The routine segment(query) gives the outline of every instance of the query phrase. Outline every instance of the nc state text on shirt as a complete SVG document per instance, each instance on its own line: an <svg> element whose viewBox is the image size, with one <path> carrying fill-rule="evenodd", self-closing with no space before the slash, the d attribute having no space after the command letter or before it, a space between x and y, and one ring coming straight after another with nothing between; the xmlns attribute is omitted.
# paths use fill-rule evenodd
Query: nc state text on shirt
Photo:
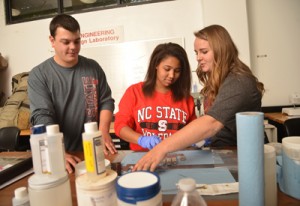
<svg viewBox="0 0 300 206"><path fill-rule="evenodd" d="M186 123L187 115L188 114L184 111L178 108L173 108L165 106L157 106L155 109L156 113L151 110L154 108L150 107L146 107L138 110L138 122L140 122L152 118L152 114L156 114L156 118L160 119L161 118L179 120L177 121L182 121L182 123Z"/></svg>

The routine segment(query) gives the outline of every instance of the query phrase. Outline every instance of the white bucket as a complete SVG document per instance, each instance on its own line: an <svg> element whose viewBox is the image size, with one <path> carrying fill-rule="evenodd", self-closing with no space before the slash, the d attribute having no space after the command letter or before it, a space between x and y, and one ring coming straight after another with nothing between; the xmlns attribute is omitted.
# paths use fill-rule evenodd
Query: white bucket
<svg viewBox="0 0 300 206"><path fill-rule="evenodd" d="M75 166L75 177L77 177L78 176L86 173L86 168L85 161L82 161L78 163ZM105 159L105 164L106 170L112 169L111 168L111 164L109 160L107 159Z"/></svg>
<svg viewBox="0 0 300 206"><path fill-rule="evenodd" d="M279 180L279 185L281 190L288 195L300 200L300 189L299 191L300 185L300 137L298 136L293 136L289 137L286 137L282 139L282 166L279 175L278 174Z"/></svg>
<svg viewBox="0 0 300 206"><path fill-rule="evenodd" d="M296 161L297 164L300 164L300 136L289 136L291 137L286 137L282 139L282 143L283 151L284 149L286 155L290 158Z"/></svg>
<svg viewBox="0 0 300 206"><path fill-rule="evenodd" d="M153 173L145 171L135 171L137 172L132 172L121 176L117 181L117 187L116 185L118 200L118 206L146 205L157 206L162 206L162 196L160 184L160 180L159 176Z"/></svg>
<svg viewBox="0 0 300 206"><path fill-rule="evenodd" d="M28 181L29 187L28 187L30 203L31 206L54 206L52 205L59 206L72 206L72 199L71 194L70 183L68 178L68 174L60 178L54 178L49 175L50 176L42 175L35 175L35 174L30 177Z"/></svg>
<svg viewBox="0 0 300 206"><path fill-rule="evenodd" d="M77 177L76 178L76 188L77 200L78 206L95 206L93 205L102 206L116 206L117 204L117 200L115 186L115 181L117 177L117 173L114 171L110 169L106 170L106 176L104 177L100 177L97 181L93 181L89 179L87 173L81 175Z"/></svg>

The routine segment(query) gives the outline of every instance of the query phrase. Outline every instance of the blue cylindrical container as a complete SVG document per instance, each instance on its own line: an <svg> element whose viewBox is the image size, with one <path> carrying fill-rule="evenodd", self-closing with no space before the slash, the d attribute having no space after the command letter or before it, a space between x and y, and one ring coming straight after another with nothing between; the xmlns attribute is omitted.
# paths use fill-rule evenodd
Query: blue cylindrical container
<svg viewBox="0 0 300 206"><path fill-rule="evenodd" d="M119 178L116 183L116 187L118 200L118 206L127 206L138 205L138 203L141 203L153 206L162 206L162 196L160 183L160 179L158 175L154 173L146 171L138 171L125 174L120 177Z"/></svg>

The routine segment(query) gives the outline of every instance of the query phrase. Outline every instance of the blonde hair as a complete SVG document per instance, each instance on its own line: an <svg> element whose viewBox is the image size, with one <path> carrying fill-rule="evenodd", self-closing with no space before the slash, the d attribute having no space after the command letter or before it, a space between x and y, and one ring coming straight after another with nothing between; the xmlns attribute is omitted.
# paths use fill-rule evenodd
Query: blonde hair
<svg viewBox="0 0 300 206"><path fill-rule="evenodd" d="M237 75L244 75L248 76L252 78L256 81L258 90L259 90L263 96L264 91L264 87L263 83L259 82L257 78L253 74L249 67L240 60L238 56L238 52L237 48L231 38L229 34L225 28L219 25L213 25L206 27L199 31L194 33L195 37L200 39L207 40L214 54L213 69L212 71L208 73L202 71L200 67L197 68L197 75L200 81L204 86L202 90L201 89L201 94L208 98L212 102L214 101L218 93L219 89L221 85L224 81L227 76L230 72Z"/></svg>

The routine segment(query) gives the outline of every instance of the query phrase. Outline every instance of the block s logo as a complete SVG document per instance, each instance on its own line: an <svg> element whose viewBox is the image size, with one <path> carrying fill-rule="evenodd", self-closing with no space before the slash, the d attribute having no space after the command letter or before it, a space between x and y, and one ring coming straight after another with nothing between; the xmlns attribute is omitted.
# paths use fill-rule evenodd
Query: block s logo
<svg viewBox="0 0 300 206"><path fill-rule="evenodd" d="M165 120L159 120L158 123L158 131L163 132L165 132L167 129L167 121Z"/></svg>

